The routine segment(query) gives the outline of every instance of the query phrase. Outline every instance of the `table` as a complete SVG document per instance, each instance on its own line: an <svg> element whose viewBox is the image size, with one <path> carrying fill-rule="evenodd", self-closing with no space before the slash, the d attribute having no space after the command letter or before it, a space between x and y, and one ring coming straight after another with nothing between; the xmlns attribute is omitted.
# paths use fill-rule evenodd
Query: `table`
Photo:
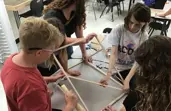
<svg viewBox="0 0 171 111"><path fill-rule="evenodd" d="M13 11L16 23L18 28L19 28L20 24L20 17L18 11L23 9L30 4L31 0L5 0L6 9L12 11Z"/></svg>
<svg viewBox="0 0 171 111"><path fill-rule="evenodd" d="M162 13L166 12L164 11L166 10L156 9L150 8L151 12L151 17L156 18L162 19L166 19L171 20L171 15L169 15L165 17L160 17L155 14Z"/></svg>
<svg viewBox="0 0 171 111"><path fill-rule="evenodd" d="M171 15L169 15L165 17L161 17L157 16L157 14L162 13L166 12L164 11L166 10L156 9L151 8L151 18L155 19L154 20L154 22L152 22L154 25L155 21L163 22L160 24L162 24L161 27L162 25L161 31L161 35L163 35L167 36L167 31L166 33L167 28L171 27L170 26L171 20ZM150 37L154 29L152 27L150 31L149 32Z"/></svg>
<svg viewBox="0 0 171 111"><path fill-rule="evenodd" d="M117 100L120 100L125 94L123 91L119 90L114 90L110 88L104 88L98 85L87 83L89 82L82 81L72 78L70 78L72 82L75 87L86 105L89 110L87 111L101 111L105 106L111 104L112 106L116 103L113 101ZM77 65L71 68L72 69L79 70L81 73L82 74L78 77L77 78L85 79L85 80L98 82L105 76L101 74L100 73L97 69L93 68L90 67L90 66L83 63L79 64L76 63L79 63L81 60L81 53L80 48L77 48L72 56L73 58L77 58L76 59L72 59L68 61L69 63L69 67L73 66L73 65L77 64ZM51 99L52 103L52 107L55 108L61 109L64 107L65 103L63 94L57 86L57 83L64 84L70 89L74 90L73 89L68 81L64 80L65 81L57 81L56 83L52 83L48 85L50 89L54 92ZM95 59L106 61L108 61L107 60L104 55L101 51L97 53L95 50L91 49L90 49L87 51L88 55L96 54L92 56ZM111 80L108 82L110 86L121 88L122 86ZM108 47L107 38L105 38L103 42L105 42L102 44L106 47ZM100 64L97 62L93 62L93 65ZM83 105L80 100L79 102L83 107ZM104 73L105 72L107 71L102 69Z"/></svg>

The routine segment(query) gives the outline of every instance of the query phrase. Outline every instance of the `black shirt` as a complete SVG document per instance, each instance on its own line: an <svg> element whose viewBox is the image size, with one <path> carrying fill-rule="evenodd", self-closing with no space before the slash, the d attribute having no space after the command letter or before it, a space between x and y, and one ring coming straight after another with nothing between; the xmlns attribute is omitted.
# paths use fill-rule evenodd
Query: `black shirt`
<svg viewBox="0 0 171 111"><path fill-rule="evenodd" d="M130 91L128 95L125 99L123 103L123 104L125 107L126 111L136 111L135 108L135 106L140 99L139 95L138 97L138 92L136 91Z"/></svg>
<svg viewBox="0 0 171 111"><path fill-rule="evenodd" d="M72 13L71 11L70 20L67 20L64 15L62 11L63 10L55 9L57 10L51 9L50 9L45 13L44 18L45 19L55 17L59 19L59 21L60 19L63 25L64 25L65 33L67 36L67 37L71 37L71 36L76 30L77 25L76 22L77 21L76 18L74 10ZM70 59L73 52L73 50L72 46L71 46L67 48L68 56L69 60Z"/></svg>

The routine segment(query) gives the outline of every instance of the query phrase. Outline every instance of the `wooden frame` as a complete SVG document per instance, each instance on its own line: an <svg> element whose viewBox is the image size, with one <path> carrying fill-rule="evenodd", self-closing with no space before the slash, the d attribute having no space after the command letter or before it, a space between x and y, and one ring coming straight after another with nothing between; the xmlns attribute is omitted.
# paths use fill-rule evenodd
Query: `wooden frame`
<svg viewBox="0 0 171 111"><path fill-rule="evenodd" d="M101 85L101 84L96 82L87 80L80 78L69 76L68 74L63 68L58 60L54 54L53 55L53 56L55 60L56 64L57 63L61 70L65 75L69 83L76 93L78 97L84 106L84 108L88 111L89 111L88 107L86 105L79 94L77 90L74 86L70 79L70 78L75 79L82 81L91 83L92 84ZM103 75L106 75L103 71L99 69L92 64L89 63L88 65L99 72ZM71 46L79 42L81 41L79 41L68 45L66 45L56 50L56 51L60 50L69 46ZM125 96L125 93L121 95L120 96L110 103L108 104L110 105L114 103L118 100L123 97L124 94ZM109 85L105 86L106 87L107 87L118 90L122 91L121 90L123 89L111 86L107 86ZM121 86L123 86L123 85L111 77L110 79L114 82ZM96 36L96 38L102 48L102 49L105 53L106 51L103 46L100 42ZM72 68L84 62L82 61L77 64L71 67ZM92 56L99 52L98 50L96 53L92 54Z"/></svg>

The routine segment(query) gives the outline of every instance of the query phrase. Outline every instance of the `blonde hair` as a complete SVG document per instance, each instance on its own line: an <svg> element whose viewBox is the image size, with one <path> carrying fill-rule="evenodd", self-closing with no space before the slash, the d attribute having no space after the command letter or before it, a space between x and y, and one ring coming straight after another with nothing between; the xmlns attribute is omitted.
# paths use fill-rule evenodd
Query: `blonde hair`
<svg viewBox="0 0 171 111"><path fill-rule="evenodd" d="M46 21L40 18L32 17L30 17L26 19L25 20L21 25L19 29L19 35L21 48L26 52L29 53L33 52L32 51L28 49L33 48L44 49L54 45L57 48L61 46L61 45L64 41L64 35L61 34L57 27L54 26L50 24ZM46 61L46 65L49 67L50 67L54 64L54 60L53 57L50 57L49 60ZM64 57L67 55L64 53L62 53L63 57Z"/></svg>
<svg viewBox="0 0 171 111"><path fill-rule="evenodd" d="M44 49L50 46L55 45L59 47L63 42L64 40L64 36L59 32L58 28L57 28L50 24L46 21L42 19L34 17L29 17L22 23L19 29L19 35L21 48L25 51L29 51L30 48L39 48Z"/></svg>

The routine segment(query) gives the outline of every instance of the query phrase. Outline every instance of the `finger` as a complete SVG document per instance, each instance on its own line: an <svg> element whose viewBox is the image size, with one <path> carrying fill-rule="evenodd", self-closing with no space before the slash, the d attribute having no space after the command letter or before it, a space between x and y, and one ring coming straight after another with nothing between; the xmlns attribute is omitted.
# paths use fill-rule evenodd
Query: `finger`
<svg viewBox="0 0 171 111"><path fill-rule="evenodd" d="M60 75L57 77L61 78L65 76L64 73L63 75Z"/></svg>
<svg viewBox="0 0 171 111"><path fill-rule="evenodd" d="M92 64L93 59L92 61L92 57L89 57L88 62L91 62Z"/></svg>

